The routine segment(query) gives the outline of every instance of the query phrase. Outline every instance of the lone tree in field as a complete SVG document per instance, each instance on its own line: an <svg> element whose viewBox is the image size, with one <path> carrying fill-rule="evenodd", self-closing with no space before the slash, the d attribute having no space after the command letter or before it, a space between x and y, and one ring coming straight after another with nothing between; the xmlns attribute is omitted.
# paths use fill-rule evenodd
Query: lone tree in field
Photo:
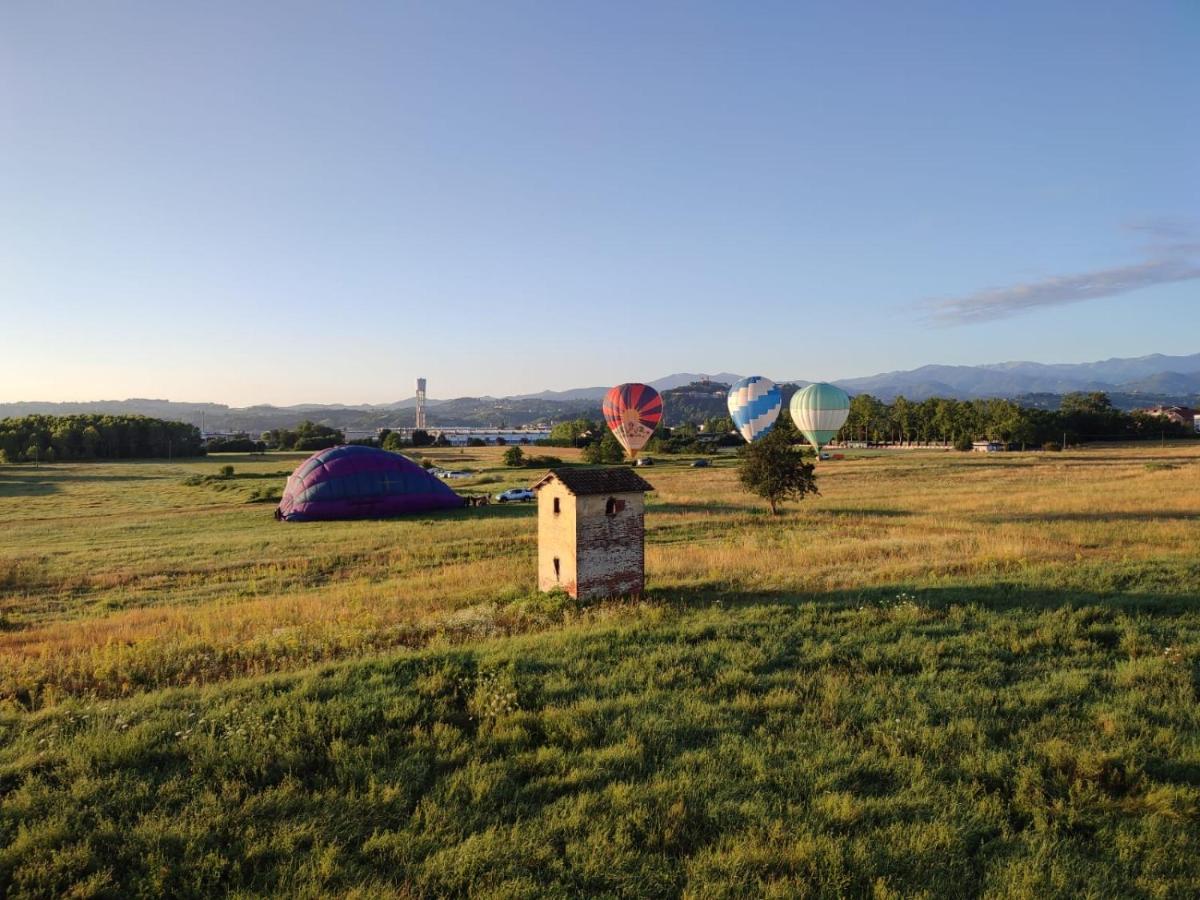
<svg viewBox="0 0 1200 900"><path fill-rule="evenodd" d="M525 465L525 458L521 446L515 445L508 448L503 455L503 461L506 466L511 467L519 467Z"/></svg>
<svg viewBox="0 0 1200 900"><path fill-rule="evenodd" d="M776 427L762 439L742 448L739 477L744 490L766 499L773 515L778 514L778 504L790 500L802 500L807 493L818 494L813 463L805 462L801 450L792 446L792 435L788 430Z"/></svg>

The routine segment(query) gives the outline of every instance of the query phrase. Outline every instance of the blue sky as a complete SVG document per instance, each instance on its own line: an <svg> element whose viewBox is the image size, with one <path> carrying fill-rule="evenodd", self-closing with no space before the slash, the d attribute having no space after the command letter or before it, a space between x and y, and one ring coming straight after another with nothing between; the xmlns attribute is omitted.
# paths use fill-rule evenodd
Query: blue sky
<svg viewBox="0 0 1200 900"><path fill-rule="evenodd" d="M942 362L1061 361L1196 351L1200 309L1200 4L1181 2L875 3L64 3L18 0L0 5L0 400L153 397L235 403L386 402L411 395L414 377L427 375L432 397L512 393L651 379L675 371L728 371L823 380Z"/></svg>

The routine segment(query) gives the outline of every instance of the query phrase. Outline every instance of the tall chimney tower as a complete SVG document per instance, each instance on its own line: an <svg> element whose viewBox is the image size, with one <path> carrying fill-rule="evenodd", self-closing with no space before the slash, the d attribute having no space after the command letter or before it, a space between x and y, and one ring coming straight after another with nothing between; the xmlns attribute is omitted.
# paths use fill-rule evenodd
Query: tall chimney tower
<svg viewBox="0 0 1200 900"><path fill-rule="evenodd" d="M422 377L416 379L415 429L425 430L427 428L426 411L426 379Z"/></svg>

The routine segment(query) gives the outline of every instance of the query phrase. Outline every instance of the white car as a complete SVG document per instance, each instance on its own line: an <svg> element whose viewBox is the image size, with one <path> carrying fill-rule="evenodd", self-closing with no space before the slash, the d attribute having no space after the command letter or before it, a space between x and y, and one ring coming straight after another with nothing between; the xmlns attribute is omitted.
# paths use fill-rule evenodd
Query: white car
<svg viewBox="0 0 1200 900"><path fill-rule="evenodd" d="M472 478L475 473L466 471L450 470L452 471L444 471L439 475L443 480L448 479Z"/></svg>
<svg viewBox="0 0 1200 900"><path fill-rule="evenodd" d="M535 496L534 492L528 489L510 489L497 495L496 500L501 503L512 502L529 502L534 500Z"/></svg>

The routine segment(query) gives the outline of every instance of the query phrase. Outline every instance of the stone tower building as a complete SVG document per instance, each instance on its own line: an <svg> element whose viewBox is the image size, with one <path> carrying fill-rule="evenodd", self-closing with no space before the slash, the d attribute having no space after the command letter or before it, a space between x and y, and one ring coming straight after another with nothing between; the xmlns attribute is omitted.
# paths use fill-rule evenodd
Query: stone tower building
<svg viewBox="0 0 1200 900"><path fill-rule="evenodd" d="M604 468L562 468L549 471L533 488L538 494L538 535L539 545L538 584L541 591L564 589L570 596L586 600L642 594L644 587L644 493L654 488L627 466Z"/></svg>

